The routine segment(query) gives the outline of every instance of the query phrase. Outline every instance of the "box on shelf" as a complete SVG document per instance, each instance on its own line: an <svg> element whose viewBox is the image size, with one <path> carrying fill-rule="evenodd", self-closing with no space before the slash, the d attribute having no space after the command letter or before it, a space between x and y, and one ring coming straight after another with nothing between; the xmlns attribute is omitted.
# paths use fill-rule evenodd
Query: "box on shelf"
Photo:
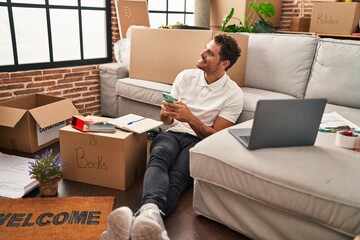
<svg viewBox="0 0 360 240"><path fill-rule="evenodd" d="M1 102L0 103L0 147L8 149L31 153L35 152L58 141L60 128L66 126L68 120L75 114L80 114L70 99L39 94L34 94Z"/></svg>
<svg viewBox="0 0 360 240"><path fill-rule="evenodd" d="M146 144L147 138L146 133L140 134L118 130L114 133L105 133L83 132L79 131L69 125L60 129L60 143L61 157L65 162L63 173L63 178L71 180L106 187L113 188L121 190L125 190L132 185L137 177L144 173L146 165L146 154L147 148Z"/></svg>
<svg viewBox="0 0 360 240"><path fill-rule="evenodd" d="M352 2L323 3L314 2L309 32L321 33L349 35L357 31L360 17L360 3Z"/></svg>
<svg viewBox="0 0 360 240"><path fill-rule="evenodd" d="M308 32L309 31L310 23L311 18L307 17L293 17L292 19L291 17L290 27L290 31Z"/></svg>
<svg viewBox="0 0 360 240"><path fill-rule="evenodd" d="M204 49L207 43L219 32L211 30L157 29L140 29L132 29L131 46L131 54L130 58L129 77L137 79L143 79L163 83L172 84L179 72L188 68L196 68L196 64L200 58L200 54ZM232 33L227 33L236 39L241 49L241 56L238 60L228 71L229 77L241 86L244 84L246 61L247 55L248 37L246 34ZM146 38L146 44L143 42Z"/></svg>
<svg viewBox="0 0 360 240"><path fill-rule="evenodd" d="M254 16L254 21L257 21L259 19L248 6L249 2L255 2L248 0L210 0L210 23L211 29L220 30L220 28L224 18L226 17L232 8L234 8L234 14L233 18L239 18L244 24L245 17L251 13L251 20ZM256 5L260 2L269 2L273 4L275 8L276 12L274 17L267 19L272 23L275 28L280 26L281 13L282 5L282 0L262 0L260 1L256 1ZM239 21L237 19L229 20L229 24L238 24Z"/></svg>

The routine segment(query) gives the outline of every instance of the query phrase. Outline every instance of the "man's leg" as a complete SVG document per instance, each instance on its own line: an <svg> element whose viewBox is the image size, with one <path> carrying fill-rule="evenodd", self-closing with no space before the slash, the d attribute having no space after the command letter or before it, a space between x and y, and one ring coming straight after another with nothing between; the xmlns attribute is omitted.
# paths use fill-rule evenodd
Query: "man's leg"
<svg viewBox="0 0 360 240"><path fill-rule="evenodd" d="M143 195L142 204L153 203L159 207L161 211L164 211L167 198L167 194L169 189L169 170L176 160L180 150L179 144L177 139L176 134L170 133L160 133L153 141L151 145L150 152L150 156L147 168L145 174L144 178L143 191Z"/></svg>
<svg viewBox="0 0 360 240"><path fill-rule="evenodd" d="M191 141L187 142L188 146L181 151L177 158L176 162L171 168L169 172L169 181L170 183L167 198L165 210L165 215L169 214L174 210L179 199L181 195L185 190L193 185L193 179L190 175L189 166L189 149L193 147L199 140L194 140L196 141Z"/></svg>
<svg viewBox="0 0 360 240"><path fill-rule="evenodd" d="M162 221L158 207L160 204L164 208L169 183L168 174L168 170L172 163L176 158L179 147L176 139L169 134L165 133L161 133L155 138L151 147L152 156L150 158L144 181L144 194L143 203L149 202L149 204L142 205L146 207L140 209L140 216L136 218L136 223L138 223L137 231L131 233L133 222L133 218L131 210L126 207L121 207L111 212L108 218L108 228L100 237L101 240L122 240L129 239L131 234L133 239L147 239L151 236L151 239L168 239L166 231ZM147 215L141 215L141 211ZM171 151L166 151L167 148Z"/></svg>
<svg viewBox="0 0 360 240"><path fill-rule="evenodd" d="M150 159L145 173L144 180L142 206L138 212L137 212L131 232L131 239L136 240L155 239L164 240L168 240L167 232L164 225L161 214L163 213L167 199L167 195L169 188L169 170L174 163L180 150L179 143L175 133L160 133L154 140L150 148Z"/></svg>

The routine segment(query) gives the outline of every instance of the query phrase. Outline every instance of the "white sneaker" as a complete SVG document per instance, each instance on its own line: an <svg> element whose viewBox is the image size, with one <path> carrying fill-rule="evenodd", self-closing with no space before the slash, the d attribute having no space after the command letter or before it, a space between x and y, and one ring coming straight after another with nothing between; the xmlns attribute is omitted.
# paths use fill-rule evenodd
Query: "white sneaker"
<svg viewBox="0 0 360 240"><path fill-rule="evenodd" d="M138 214L134 221L131 232L131 239L134 240L171 240L168 236L161 216L161 212L158 207L153 203L143 205L137 214Z"/></svg>
<svg viewBox="0 0 360 240"><path fill-rule="evenodd" d="M109 215L107 219L107 230L103 232L100 236L100 240L126 240L130 239L130 233L132 226L133 218L133 214L129 207L121 207L112 211Z"/></svg>

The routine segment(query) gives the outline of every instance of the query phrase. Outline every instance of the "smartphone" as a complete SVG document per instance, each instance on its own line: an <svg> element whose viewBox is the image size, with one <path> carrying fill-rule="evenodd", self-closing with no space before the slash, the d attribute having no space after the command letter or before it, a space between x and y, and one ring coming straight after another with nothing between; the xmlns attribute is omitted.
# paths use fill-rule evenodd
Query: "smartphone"
<svg viewBox="0 0 360 240"><path fill-rule="evenodd" d="M174 98L171 94L164 92L162 92L162 96L164 100L170 103L175 103L175 99Z"/></svg>

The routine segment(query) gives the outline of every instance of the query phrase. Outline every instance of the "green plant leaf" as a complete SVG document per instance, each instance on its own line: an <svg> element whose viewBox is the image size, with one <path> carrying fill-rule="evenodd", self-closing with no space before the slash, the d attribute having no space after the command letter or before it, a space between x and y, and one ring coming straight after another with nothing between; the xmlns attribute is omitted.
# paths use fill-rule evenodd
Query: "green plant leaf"
<svg viewBox="0 0 360 240"><path fill-rule="evenodd" d="M273 4L268 2L260 2L258 7L259 9L258 13L265 16L266 18L270 18L274 16L276 12L275 8Z"/></svg>
<svg viewBox="0 0 360 240"><path fill-rule="evenodd" d="M264 18L270 18L274 16L276 12L276 10L273 4L269 2L260 2L257 6L255 3L251 2L250 1L248 5L250 9L251 9L258 15L261 20L264 20Z"/></svg>
<svg viewBox="0 0 360 240"><path fill-rule="evenodd" d="M234 8L231 8L230 12L229 13L225 18L223 21L222 25L221 26L221 31L225 31L226 27L226 25L230 20L233 16L234 14Z"/></svg>
<svg viewBox="0 0 360 240"><path fill-rule="evenodd" d="M268 32L268 33L272 32L276 32L274 28L270 22L264 19L266 18L270 18L274 16L276 11L274 5L268 2L261 2L257 5L255 0L254 2L249 2L248 7L261 19L253 23L254 13L252 16L252 20L250 20L251 13L246 16L245 15L244 24L240 20L236 18L239 22L239 25L234 24L226 26L232 18L235 19L233 16L235 11L232 7L229 13L224 19L221 26L221 31L226 32L261 32L263 33Z"/></svg>
<svg viewBox="0 0 360 240"><path fill-rule="evenodd" d="M259 20L253 24L253 31L257 33L275 33L276 31L271 23L272 22Z"/></svg>

